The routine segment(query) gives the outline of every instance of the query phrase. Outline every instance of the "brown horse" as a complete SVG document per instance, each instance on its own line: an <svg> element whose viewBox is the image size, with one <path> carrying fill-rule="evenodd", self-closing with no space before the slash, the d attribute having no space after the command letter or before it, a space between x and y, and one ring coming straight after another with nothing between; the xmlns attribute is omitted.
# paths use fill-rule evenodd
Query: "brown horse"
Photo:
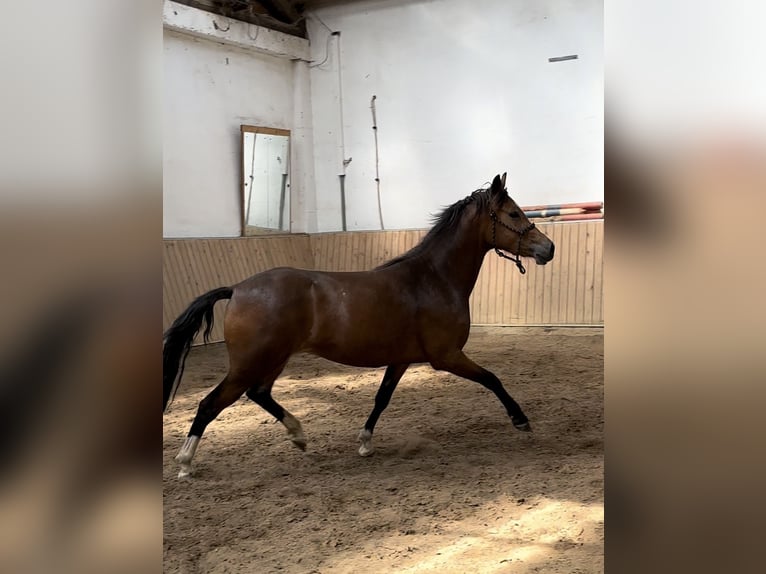
<svg viewBox="0 0 766 574"><path fill-rule="evenodd" d="M554 257L554 244L534 226L506 192L504 175L495 177L489 190L479 190L444 210L422 242L408 252L368 272L323 272L279 267L255 275L234 286L215 289L197 298L165 333L163 353L163 410L177 387L191 343L205 320L205 341L212 330L213 306L219 299L229 299L223 327L231 366L225 378L202 400L186 440L175 460L181 464L180 478L190 474L192 459L205 428L221 411L236 401L243 393L284 424L293 443L303 450L307 444L300 422L271 397L272 386L293 353L308 352L342 364L361 367L387 367L371 413L359 436L361 456L372 454L371 438L377 421L410 363L430 363L434 369L443 370L476 382L491 390L501 401L517 430L531 431L528 419L495 375L471 361L462 351L470 330L469 297L477 279L485 254L492 248L499 255L514 261L524 274L520 256L531 257L542 266ZM500 249L516 254L515 259L503 254Z"/></svg>

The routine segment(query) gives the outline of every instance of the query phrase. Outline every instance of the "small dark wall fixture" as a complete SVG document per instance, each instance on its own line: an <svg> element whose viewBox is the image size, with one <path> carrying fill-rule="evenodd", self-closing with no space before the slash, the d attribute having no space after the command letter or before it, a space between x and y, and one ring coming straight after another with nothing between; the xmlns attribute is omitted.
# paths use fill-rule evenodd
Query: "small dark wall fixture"
<svg viewBox="0 0 766 574"><path fill-rule="evenodd" d="M554 57L548 58L549 63L578 59L578 54L573 54L575 55L570 55Z"/></svg>

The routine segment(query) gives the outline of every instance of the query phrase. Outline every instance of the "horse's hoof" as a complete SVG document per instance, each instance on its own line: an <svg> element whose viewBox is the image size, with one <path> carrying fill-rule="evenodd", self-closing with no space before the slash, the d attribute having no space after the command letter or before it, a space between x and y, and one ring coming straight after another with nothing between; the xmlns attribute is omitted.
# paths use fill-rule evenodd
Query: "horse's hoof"
<svg viewBox="0 0 766 574"><path fill-rule="evenodd" d="M358 439L361 444L358 450L359 455L363 457L369 456L373 454L374 450L371 443L372 437L372 433L366 429L362 429L358 435Z"/></svg>
<svg viewBox="0 0 766 574"><path fill-rule="evenodd" d="M516 428L521 431L528 432L532 432L532 429L530 424L527 420L523 423L513 423L515 427Z"/></svg>
<svg viewBox="0 0 766 574"><path fill-rule="evenodd" d="M307 442L305 438L304 437L300 437L298 438L291 438L292 443L298 448L302 451L306 451Z"/></svg>
<svg viewBox="0 0 766 574"><path fill-rule="evenodd" d="M178 479L188 479L192 477L193 475L193 470L191 466L189 465L182 465L181 469L179 471L178 475Z"/></svg>
<svg viewBox="0 0 766 574"><path fill-rule="evenodd" d="M374 447L373 449L370 445L369 447L363 444L359 447L358 452L360 456L365 457L371 456L374 452Z"/></svg>

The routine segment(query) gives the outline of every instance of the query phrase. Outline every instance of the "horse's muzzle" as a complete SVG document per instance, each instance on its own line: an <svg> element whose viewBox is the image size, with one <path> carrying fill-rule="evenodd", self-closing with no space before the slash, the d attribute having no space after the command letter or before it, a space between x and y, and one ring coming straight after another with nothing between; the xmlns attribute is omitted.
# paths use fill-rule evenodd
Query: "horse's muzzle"
<svg viewBox="0 0 766 574"><path fill-rule="evenodd" d="M551 241L549 252L545 254L536 253L534 256L535 260L538 265L544 265L553 259L555 250L555 246Z"/></svg>

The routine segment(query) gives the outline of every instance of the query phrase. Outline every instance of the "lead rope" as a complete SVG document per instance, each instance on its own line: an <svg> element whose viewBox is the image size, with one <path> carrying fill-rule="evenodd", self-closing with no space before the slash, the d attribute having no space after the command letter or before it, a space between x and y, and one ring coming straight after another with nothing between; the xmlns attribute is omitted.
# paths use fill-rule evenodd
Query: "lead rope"
<svg viewBox="0 0 766 574"><path fill-rule="evenodd" d="M503 226L512 231L518 234L518 239L517 252L520 252L522 237L529 231L535 227L535 224L531 222L527 227L520 232L507 225L499 220L495 211L491 209L490 216L493 222L492 231L492 246L496 254L500 257L514 262L522 275L526 273L526 270L522 263L519 255L517 253L514 258L500 251L496 244L496 225L498 222Z"/></svg>

